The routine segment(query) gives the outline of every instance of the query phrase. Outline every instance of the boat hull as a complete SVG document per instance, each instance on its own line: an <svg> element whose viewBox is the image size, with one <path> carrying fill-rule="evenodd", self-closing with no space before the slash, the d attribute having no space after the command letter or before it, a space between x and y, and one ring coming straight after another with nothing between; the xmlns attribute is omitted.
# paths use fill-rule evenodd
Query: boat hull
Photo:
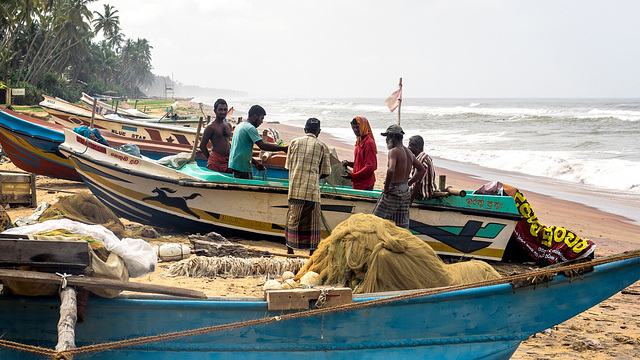
<svg viewBox="0 0 640 360"><path fill-rule="evenodd" d="M126 119L108 119L96 113L93 118L93 127L97 128L104 132L108 133L112 136L116 136L128 139L152 141L174 144L193 146L196 134L196 129L188 127L173 126ZM69 129L72 129L79 126L90 126L92 122L92 114L90 110L68 103L62 100L42 95L45 99L39 105L51 115L55 122Z"/></svg>
<svg viewBox="0 0 640 360"><path fill-rule="evenodd" d="M68 132L67 140L60 150L70 157L83 180L92 192L118 215L140 223L204 232L214 231L227 235L264 238L283 238L288 204L288 180L272 179L268 181L235 179L230 176L212 172L194 165L186 165L182 172L137 159L94 143L88 149L83 138ZM500 260L513 231L515 224L521 218L511 197L492 197L494 208L498 202L505 211L491 211L480 207L476 195L465 199L457 198L434 200L411 207L410 229L416 236L430 244L441 255L463 255L481 259ZM321 205L325 226L321 235L326 238L331 230L354 214L372 212L380 192L343 189L333 191L328 187L323 187Z"/></svg>
<svg viewBox="0 0 640 360"><path fill-rule="evenodd" d="M61 130L57 130L44 126L46 122L24 116L6 109L2 108L0 112L0 144L7 155L16 166L25 171L41 175L76 181L82 181L72 162L58 151L58 147L64 140L64 135Z"/></svg>
<svg viewBox="0 0 640 360"><path fill-rule="evenodd" d="M433 359L508 359L516 350L519 344L533 334L565 321L614 295L640 278L640 259L633 258L596 266L593 271L571 278L561 274L543 285L514 288L509 284L492 285L382 303L374 301L385 298L368 295L353 300L364 307L277 321L273 317L288 313L281 311L269 311L267 303L259 299L229 300L215 299L187 301L158 297L146 297L111 299L90 298L84 323L76 325L76 345L80 346L169 333L259 319L271 319L267 323L186 337L77 356L73 359L283 359L406 359L410 358ZM52 348L57 340L56 327L59 314L59 299L15 297L0 296L0 317L4 320L0 328L4 340ZM0 357L22 360L38 359L42 356L0 347Z"/></svg>

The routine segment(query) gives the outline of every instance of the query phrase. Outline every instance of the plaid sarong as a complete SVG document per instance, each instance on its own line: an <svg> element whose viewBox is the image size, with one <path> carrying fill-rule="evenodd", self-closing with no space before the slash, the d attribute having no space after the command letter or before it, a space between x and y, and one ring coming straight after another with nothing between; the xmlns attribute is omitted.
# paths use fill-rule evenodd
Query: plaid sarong
<svg viewBox="0 0 640 360"><path fill-rule="evenodd" d="M287 220L285 231L286 245L292 248L299 249L304 249L315 250L321 239L321 208L320 203L293 199L289 199L288 205Z"/></svg>
<svg viewBox="0 0 640 360"><path fill-rule="evenodd" d="M411 197L411 191L406 182L392 184L391 190L386 194L382 194L373 210L373 214L381 218L393 221L398 227L409 228L409 209Z"/></svg>

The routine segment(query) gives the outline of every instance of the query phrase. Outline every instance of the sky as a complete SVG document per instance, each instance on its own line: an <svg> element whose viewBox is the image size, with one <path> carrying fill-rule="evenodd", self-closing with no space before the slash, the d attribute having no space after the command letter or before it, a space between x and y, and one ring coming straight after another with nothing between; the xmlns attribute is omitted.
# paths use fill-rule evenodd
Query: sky
<svg viewBox="0 0 640 360"><path fill-rule="evenodd" d="M90 4L90 9L103 12L103 4L110 4L117 9L124 38L145 38L151 43L153 72L158 75L167 75L184 84L246 91L250 96L309 98L385 98L397 88L398 80L403 77L403 97L460 98L640 98L640 1L630 0L533 0L529 1L467 0L397 0L393 1L283 0L100 0Z"/></svg>

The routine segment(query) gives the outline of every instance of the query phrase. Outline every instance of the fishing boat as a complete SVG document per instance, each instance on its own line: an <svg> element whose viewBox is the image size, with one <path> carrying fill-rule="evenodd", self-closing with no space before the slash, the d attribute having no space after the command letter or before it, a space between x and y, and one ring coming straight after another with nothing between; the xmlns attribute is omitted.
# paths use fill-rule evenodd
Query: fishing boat
<svg viewBox="0 0 640 360"><path fill-rule="evenodd" d="M109 104L85 93L82 93L81 101L91 108L92 108L95 101L96 105L96 112L106 117L111 114L114 114L128 119L181 126L197 127L198 125L200 116L196 114L180 115L174 113L172 117L168 112L162 116L154 116L138 110L120 101L116 101L115 105Z"/></svg>
<svg viewBox="0 0 640 360"><path fill-rule="evenodd" d="M88 109L68 102L58 98L42 95L44 99L39 105L50 114L55 122L69 129L72 129L79 126L85 126L98 128L102 132L128 139L145 140L193 146L196 135L196 129L189 127L175 126L127 119L116 116L107 118L99 114L93 114L93 122L92 119L92 109Z"/></svg>
<svg viewBox="0 0 640 360"><path fill-rule="evenodd" d="M93 194L120 216L141 223L162 227L182 228L192 232L216 231L227 235L280 239L284 237L285 221L288 208L288 180L271 178L260 180L236 179L231 175L214 172L193 163L184 165L180 170L170 168L126 154L91 141L65 129L65 141L59 148L62 153L71 159L76 169ZM441 255L465 256L498 261L502 258L517 221L522 219L513 198L505 196L481 195L451 196L419 201L411 207L410 231L430 245ZM324 227L322 238L326 237L334 227L354 213L371 213L381 191L368 191L324 184L321 188L321 204Z"/></svg>
<svg viewBox="0 0 640 360"><path fill-rule="evenodd" d="M13 163L22 170L40 175L75 181L82 181L70 160L59 151L58 147L64 140L63 126L58 124L29 116L0 107L0 144ZM109 146L118 147L128 144L136 145L140 151L140 154L154 160L158 160L165 157L193 151L190 145L163 143L133 139L127 139L105 133ZM265 163L268 175L274 177L288 177L288 173L284 167L284 159L280 156L272 156ZM198 151L195 156L195 162L201 166L206 166L207 161L202 153Z"/></svg>
<svg viewBox="0 0 640 360"><path fill-rule="evenodd" d="M7 155L17 167L25 171L46 176L76 181L82 181L69 159L60 153L58 147L64 140L63 126L58 124L42 120L0 107L0 144ZM119 147L129 143L138 146L141 154L151 159L157 160L167 156L172 156L182 152L191 152L191 146L175 144L170 146L166 144L125 139L117 137L106 136L110 146ZM201 164L206 165L206 160L202 154L198 153L195 160Z"/></svg>
<svg viewBox="0 0 640 360"><path fill-rule="evenodd" d="M272 304L262 298L211 298L200 300L189 300L157 295L122 295L114 299L89 298L84 322L75 326L75 348L61 354L51 350L58 340L56 328L60 311L60 299L11 296L0 295L0 332L0 358L22 360L49 358L100 359L244 359L440 359L509 359L522 341L534 334L558 324L594 306L640 279L640 265L639 252L606 259L602 259L462 286L392 293L353 295L353 302L331 307L316 307L312 301L307 310L274 310Z"/></svg>

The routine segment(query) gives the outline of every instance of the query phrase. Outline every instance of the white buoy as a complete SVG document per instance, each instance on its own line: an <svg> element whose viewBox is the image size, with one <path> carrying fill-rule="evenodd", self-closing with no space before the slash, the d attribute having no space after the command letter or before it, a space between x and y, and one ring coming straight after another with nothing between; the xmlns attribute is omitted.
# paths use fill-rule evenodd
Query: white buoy
<svg viewBox="0 0 640 360"><path fill-rule="evenodd" d="M159 260L166 261L172 261L181 260L190 257L191 253L191 249L187 245L176 243L167 243L159 246L157 245L153 247L153 249L157 256Z"/></svg>

